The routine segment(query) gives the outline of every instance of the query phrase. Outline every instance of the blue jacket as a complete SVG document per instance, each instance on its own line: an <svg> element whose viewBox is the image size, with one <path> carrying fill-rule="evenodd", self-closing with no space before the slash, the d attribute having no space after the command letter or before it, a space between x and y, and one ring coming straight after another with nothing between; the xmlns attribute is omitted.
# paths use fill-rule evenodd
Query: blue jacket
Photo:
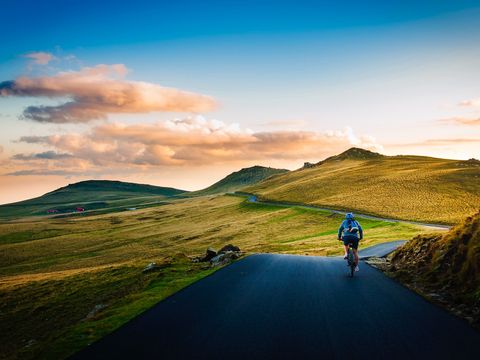
<svg viewBox="0 0 480 360"><path fill-rule="evenodd" d="M363 239L363 230L361 226L357 221L353 219L349 220L344 220L340 226L338 232L338 238L356 238L360 240ZM348 232L349 226L358 228L358 233L350 233Z"/></svg>

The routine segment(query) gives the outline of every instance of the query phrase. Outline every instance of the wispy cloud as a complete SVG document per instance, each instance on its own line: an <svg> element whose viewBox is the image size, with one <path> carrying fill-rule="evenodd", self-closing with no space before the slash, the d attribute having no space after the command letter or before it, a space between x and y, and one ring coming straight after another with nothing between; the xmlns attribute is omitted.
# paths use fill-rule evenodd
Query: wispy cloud
<svg viewBox="0 0 480 360"><path fill-rule="evenodd" d="M395 144L389 144L389 147L394 148L401 148L424 147L448 146L454 145L475 144L477 143L480 144L480 137L472 137L470 138L449 138L427 139L422 141L409 143Z"/></svg>
<svg viewBox="0 0 480 360"><path fill-rule="evenodd" d="M40 143L44 143L49 140L47 139L50 137L46 136L22 136L21 138L15 141L16 142L22 142L31 144Z"/></svg>
<svg viewBox="0 0 480 360"><path fill-rule="evenodd" d="M217 120L208 120L198 116L179 120L165 121L152 124L131 125L108 123L93 127L88 133L45 136L34 136L24 137L19 140L28 143L44 144L61 154L66 153L71 154L74 158L83 160L91 166L175 166L192 165L196 166L237 162L269 160L290 160L319 159L345 149L350 146L359 146L375 150L382 150L381 146L370 136L358 136L349 128L340 131L318 132L296 131L258 132L240 128L237 124L227 124Z"/></svg>
<svg viewBox="0 0 480 360"><path fill-rule="evenodd" d="M69 177L69 176L82 175L77 172L68 171L57 169L59 170L51 170L33 169L30 169L26 170L20 170L4 174L4 175L9 176L62 176Z"/></svg>
<svg viewBox="0 0 480 360"><path fill-rule="evenodd" d="M422 142L414 145L433 146L456 145L463 144L473 143L477 143L480 144L480 137L478 138L455 138L433 139L429 139Z"/></svg>
<svg viewBox="0 0 480 360"><path fill-rule="evenodd" d="M50 53L44 52L32 52L25 54L23 57L31 59L33 63L40 65L46 65L51 61L55 59L55 56Z"/></svg>
<svg viewBox="0 0 480 360"><path fill-rule="evenodd" d="M16 154L12 156L13 161L14 160L20 160L24 161L29 160L54 160L71 158L74 157L70 154L66 153L60 153L53 151L46 151L46 152L27 154Z"/></svg>
<svg viewBox="0 0 480 360"><path fill-rule="evenodd" d="M454 117L452 118L439 120L440 123L447 124L452 124L470 126L480 126L480 118L476 118L458 117Z"/></svg>
<svg viewBox="0 0 480 360"><path fill-rule="evenodd" d="M480 98L476 98L474 99L470 99L462 101L458 104L461 106L470 107L480 107Z"/></svg>
<svg viewBox="0 0 480 360"><path fill-rule="evenodd" d="M209 111L215 109L215 102L211 97L161 86L151 83L125 80L124 77L128 70L123 64L107 65L100 64L94 67L86 67L79 71L61 72L53 76L37 77L20 77L15 80L0 82L0 96L27 96L32 97L67 98L71 100L57 106L28 106L23 113L24 118L40 122L53 123L82 123L100 119L106 119L109 114L122 113L179 112L191 112L196 113Z"/></svg>

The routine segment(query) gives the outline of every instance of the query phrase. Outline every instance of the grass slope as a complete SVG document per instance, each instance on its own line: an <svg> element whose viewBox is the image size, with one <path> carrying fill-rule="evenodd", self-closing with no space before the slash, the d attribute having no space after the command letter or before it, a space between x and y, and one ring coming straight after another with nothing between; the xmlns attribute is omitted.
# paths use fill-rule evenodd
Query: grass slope
<svg viewBox="0 0 480 360"><path fill-rule="evenodd" d="M346 210L353 210L388 217L427 222L452 224L477 211L480 203L480 162L476 160L463 161L414 156L385 156L362 149L353 148L343 153L325 160L310 168L301 169L277 176L243 190L256 194L261 199L304 203Z"/></svg>
<svg viewBox="0 0 480 360"><path fill-rule="evenodd" d="M0 353L5 359L22 358L63 358L116 328L169 294L208 274L213 270L191 262L185 256L202 254L209 245L218 248L231 242L247 252L268 252L321 255L336 255L341 253L341 247L336 238L336 231L342 217L333 213L299 208L282 208L245 202L243 198L232 196L219 196L178 200L174 203L135 211L76 218L45 219L38 221L0 223L0 312L2 316L0 331L4 336L0 345ZM393 239L406 238L431 230L411 225L370 220L361 220L366 235L361 247ZM148 274L142 274L142 268L151 261L165 265L161 271ZM96 307L106 306L91 317L87 316Z"/></svg>
<svg viewBox="0 0 480 360"><path fill-rule="evenodd" d="M52 209L58 210L58 214L71 212L78 207L85 208L86 211L111 209L112 210L124 209L127 207L146 205L153 202L169 198L184 193L185 191L172 188L116 181L94 180L90 180L68 185L39 197L15 203L0 206L0 218L6 219L10 218L41 215L47 214L47 210Z"/></svg>
<svg viewBox="0 0 480 360"><path fill-rule="evenodd" d="M236 172L230 174L221 180L210 186L202 190L190 193L193 195L208 195L238 191L246 186L255 184L275 175L286 173L288 170L284 169L280 169L258 166L254 166L249 168L244 168Z"/></svg>
<svg viewBox="0 0 480 360"><path fill-rule="evenodd" d="M480 328L480 213L469 217L446 234L428 235L419 235L394 253L391 258L390 274L433 300L439 300L460 314L466 315L473 324Z"/></svg>

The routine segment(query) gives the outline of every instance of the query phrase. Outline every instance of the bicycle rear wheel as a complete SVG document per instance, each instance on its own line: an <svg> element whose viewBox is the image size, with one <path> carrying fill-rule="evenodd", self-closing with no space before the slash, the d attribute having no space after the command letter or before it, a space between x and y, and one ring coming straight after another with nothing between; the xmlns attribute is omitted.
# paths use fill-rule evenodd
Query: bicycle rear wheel
<svg viewBox="0 0 480 360"><path fill-rule="evenodd" d="M350 276L352 277L354 276L355 268L355 259L352 248L349 248L348 257L348 264L350 268Z"/></svg>

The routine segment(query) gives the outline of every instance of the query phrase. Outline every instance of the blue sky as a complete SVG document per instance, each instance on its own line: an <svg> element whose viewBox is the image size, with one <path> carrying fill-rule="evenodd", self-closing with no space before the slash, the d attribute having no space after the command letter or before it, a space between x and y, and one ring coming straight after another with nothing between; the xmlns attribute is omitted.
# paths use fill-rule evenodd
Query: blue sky
<svg viewBox="0 0 480 360"><path fill-rule="evenodd" d="M2 0L3 29L0 51L0 82L19 78L54 77L61 72L77 72L103 64L124 64L129 71L124 81L140 81L209 96L217 103L216 108L200 113L208 124L201 121L194 126L220 127L209 120L221 121L228 134L238 127L245 134L267 134L269 140L285 132L296 138L308 131L310 150L299 151L297 157L287 151L283 157L264 144L258 153L235 153L240 160L226 160L224 152L232 150L222 142L210 164L197 160L190 162L183 158L181 165L168 163L150 157L139 176L136 165L117 163L108 164L109 172L93 171L98 164L70 147L53 144L18 142L22 136L56 136L74 134L90 134L106 123L124 126L163 126L164 122L196 115L189 110L161 111L108 111L106 119L71 123L43 123L19 118L27 106L59 105L69 97L7 96L0 98L0 118L2 129L0 139L3 181L13 183L11 173L30 170L40 177L39 167L52 169L53 175L42 175L46 185L36 192L81 178L107 177L195 188L204 186L240 166L258 164L296 168L305 161L314 161L352 145L370 146L388 154L411 153L454 158L478 157L480 132L476 120L480 118L480 110L476 100L480 97L480 1L134 1L40 1ZM50 161L20 161L23 155L44 151L67 153L78 160L77 165L63 163L58 159ZM36 64L24 55L39 52L51 54L54 59L45 64ZM192 149L166 148L164 143L157 143L176 160ZM16 183L30 184L34 176L15 176ZM338 138L338 147L317 139ZM68 178L60 175L59 168L67 170ZM305 144L296 142L292 147L304 148ZM214 157L221 150L221 160Z"/></svg>

